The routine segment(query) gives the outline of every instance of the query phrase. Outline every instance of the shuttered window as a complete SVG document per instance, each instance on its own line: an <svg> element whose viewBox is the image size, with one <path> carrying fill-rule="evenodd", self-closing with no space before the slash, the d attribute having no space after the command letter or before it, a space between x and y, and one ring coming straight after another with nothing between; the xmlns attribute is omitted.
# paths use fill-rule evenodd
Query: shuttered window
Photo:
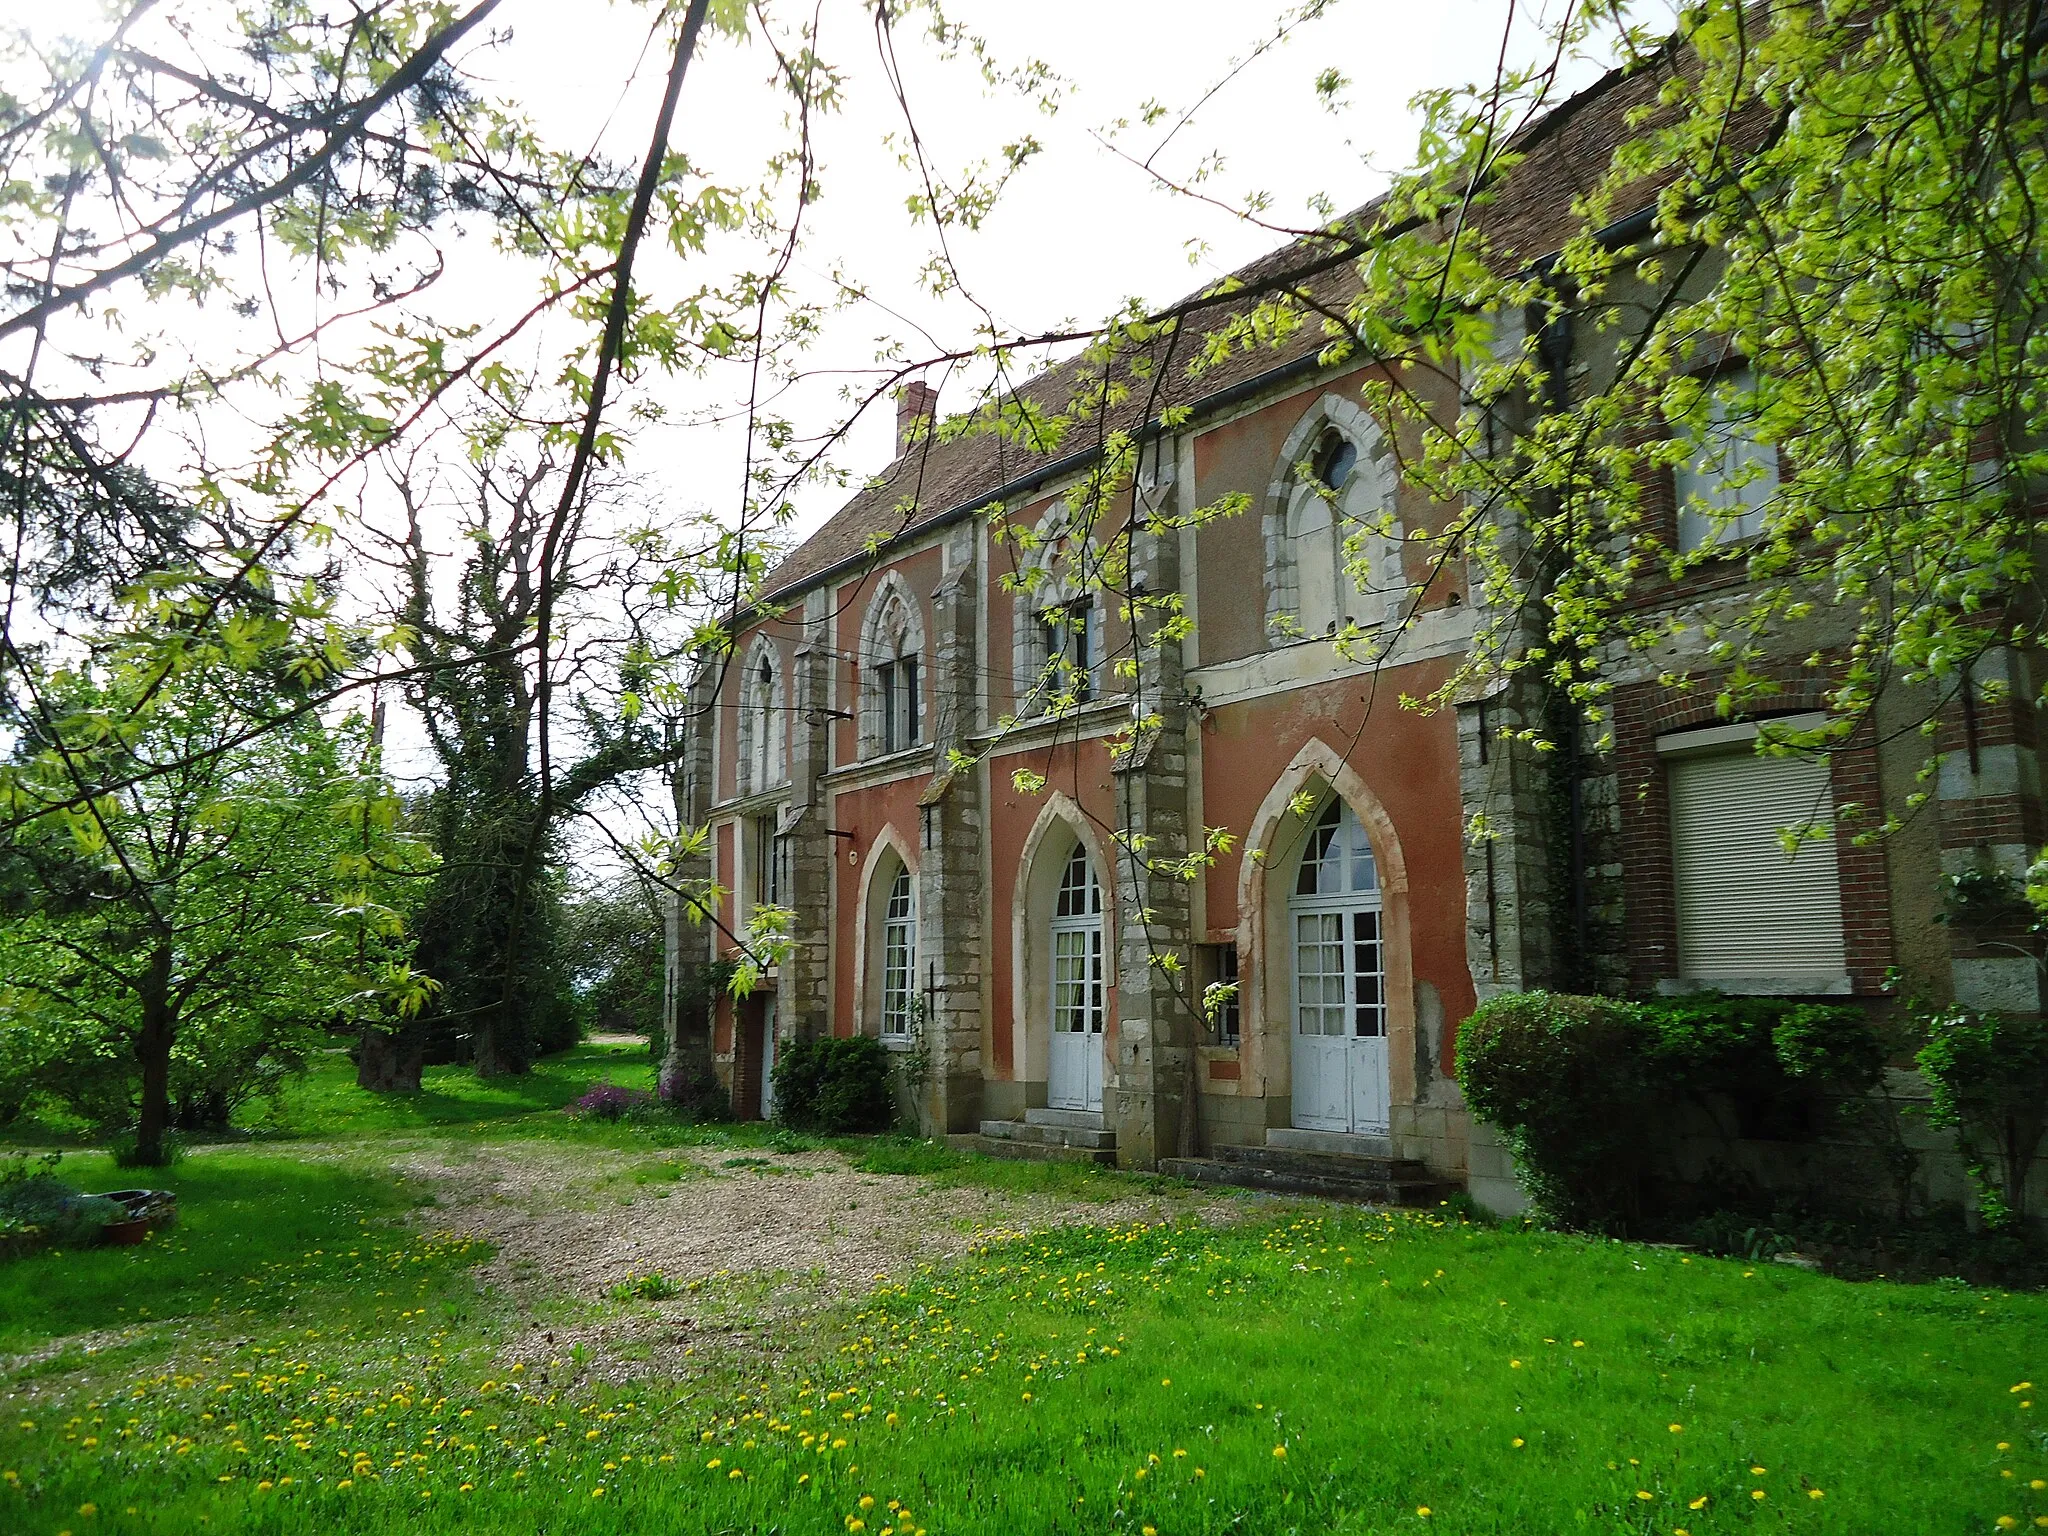
<svg viewBox="0 0 2048 1536"><path fill-rule="evenodd" d="M1804 841L1788 856L1780 832L1833 817L1828 763L1821 758L1755 755L1753 729L1737 727L1663 738L1671 814L1681 977L1705 982L1747 980L1835 982L1846 973L1837 855L1833 835Z"/></svg>

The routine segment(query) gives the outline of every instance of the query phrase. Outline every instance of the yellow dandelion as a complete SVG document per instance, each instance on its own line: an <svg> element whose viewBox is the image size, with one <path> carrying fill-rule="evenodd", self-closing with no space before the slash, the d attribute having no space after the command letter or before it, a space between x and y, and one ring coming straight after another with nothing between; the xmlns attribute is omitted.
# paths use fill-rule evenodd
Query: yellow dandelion
<svg viewBox="0 0 2048 1536"><path fill-rule="evenodd" d="M1824 1491L1818 1488L1812 1488L1808 1490L1808 1496L1810 1500L1822 1500L1825 1496Z"/></svg>
<svg viewBox="0 0 2048 1536"><path fill-rule="evenodd" d="M2016 1518L2008 1514L1999 1516L1995 1523L2000 1530L2010 1530L2016 1527L2019 1523Z"/></svg>
<svg viewBox="0 0 2048 1536"><path fill-rule="evenodd" d="M871 1510L873 1508L875 1501L871 1495L863 1495L858 1501L858 1507L864 1512Z"/></svg>
<svg viewBox="0 0 2048 1536"><path fill-rule="evenodd" d="M1157 1536L1157 1531L1156 1527L1148 1524L1142 1527L1142 1536Z"/></svg>
<svg viewBox="0 0 2048 1536"><path fill-rule="evenodd" d="M473 1491L473 1484L466 1482L460 1485L459 1491L466 1492Z"/></svg>
<svg viewBox="0 0 2048 1536"><path fill-rule="evenodd" d="M728 1473L729 1480L742 1480L745 1476L743 1469L737 1468L733 1468Z"/></svg>
<svg viewBox="0 0 2048 1536"><path fill-rule="evenodd" d="M2036 1491L2040 1491L2044 1489L2048 1489L2048 1481L2038 1478L2030 1480L2030 1488Z"/></svg>
<svg viewBox="0 0 2048 1536"><path fill-rule="evenodd" d="M1511 1358L1509 1362L1510 1368L1519 1369L1522 1363L1519 1359L1513 1359Z"/></svg>
<svg viewBox="0 0 2048 1536"><path fill-rule="evenodd" d="M1512 1448L1523 1448L1525 1444L1524 1438L1518 1436L1512 1439L1511 1444Z"/></svg>
<svg viewBox="0 0 2048 1536"><path fill-rule="evenodd" d="M1676 1423L1672 1423L1667 1426L1669 1433L1676 1434L1682 1433L1683 1429L1683 1425Z"/></svg>
<svg viewBox="0 0 2048 1536"><path fill-rule="evenodd" d="M1022 1394L1022 1402L1029 1403L1033 1401L1033 1394L1027 1391Z"/></svg>
<svg viewBox="0 0 2048 1536"><path fill-rule="evenodd" d="M604 1496L606 1489L602 1486L596 1486L591 1491L591 1498L600 1498Z"/></svg>
<svg viewBox="0 0 2048 1536"><path fill-rule="evenodd" d="M1636 1496L1640 1501L1650 1501L1655 1497L1649 1490L1638 1490Z"/></svg>
<svg viewBox="0 0 2048 1536"><path fill-rule="evenodd" d="M1766 1475L1767 1471L1765 1467L1757 1465L1752 1465L1749 1470L1753 1476L1761 1476Z"/></svg>
<svg viewBox="0 0 2048 1536"><path fill-rule="evenodd" d="M1284 1460L1287 1454L1286 1446L1282 1445L1276 1445L1273 1450L1272 1454L1274 1458Z"/></svg>
<svg viewBox="0 0 2048 1536"><path fill-rule="evenodd" d="M1751 1497L1755 1501L1764 1501L1767 1496L1765 1490L1761 1489L1756 1489L1752 1491Z"/></svg>
<svg viewBox="0 0 2048 1536"><path fill-rule="evenodd" d="M344 1490L353 1487L353 1479L347 1478L340 1480L337 1484L337 1489Z"/></svg>
<svg viewBox="0 0 2048 1536"><path fill-rule="evenodd" d="M2031 1381L2023 1381L2008 1390L2013 1394L2017 1394L2031 1389L2032 1385Z"/></svg>
<svg viewBox="0 0 2048 1536"><path fill-rule="evenodd" d="M1429 1506L1423 1505L1417 1506L1416 1512L1419 1517L1428 1518L1432 1512Z"/></svg>
<svg viewBox="0 0 2048 1536"><path fill-rule="evenodd" d="M1170 1387L1172 1384L1171 1378L1162 1378L1160 1385L1163 1387Z"/></svg>
<svg viewBox="0 0 2048 1536"><path fill-rule="evenodd" d="M98 1507L91 1501L80 1505L78 1511L79 1515L89 1518L96 1516Z"/></svg>

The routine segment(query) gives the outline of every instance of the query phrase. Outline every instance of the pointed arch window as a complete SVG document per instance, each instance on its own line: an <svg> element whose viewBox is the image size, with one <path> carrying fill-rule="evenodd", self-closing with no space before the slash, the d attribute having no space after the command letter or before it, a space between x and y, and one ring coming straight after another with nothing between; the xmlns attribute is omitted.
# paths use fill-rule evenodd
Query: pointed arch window
<svg viewBox="0 0 2048 1536"><path fill-rule="evenodd" d="M881 981L880 1034L884 1040L907 1040L910 1036L916 965L916 945L913 882L907 867L899 865L890 887L883 914L881 945Z"/></svg>
<svg viewBox="0 0 2048 1536"><path fill-rule="evenodd" d="M1326 637L1350 628L1371 628L1399 618L1406 593L1400 529L1393 519L1393 477L1390 453L1376 424L1351 401L1329 396L1291 434L1280 470L1271 487L1267 526L1267 617L1276 639Z"/></svg>
<svg viewBox="0 0 2048 1536"><path fill-rule="evenodd" d="M861 745L863 756L884 755L916 747L925 740L923 634L918 605L901 578L892 572L869 610L864 624L861 656L862 678Z"/></svg>
<svg viewBox="0 0 2048 1536"><path fill-rule="evenodd" d="M741 680L739 788L741 794L759 793L786 780L786 727L782 679L771 648L763 643L752 652Z"/></svg>

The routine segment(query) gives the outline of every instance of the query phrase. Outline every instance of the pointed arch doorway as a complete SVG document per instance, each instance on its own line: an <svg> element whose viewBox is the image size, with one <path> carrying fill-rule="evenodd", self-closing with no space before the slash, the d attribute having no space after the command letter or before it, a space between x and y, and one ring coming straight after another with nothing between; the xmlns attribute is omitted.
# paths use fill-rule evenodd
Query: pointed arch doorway
<svg viewBox="0 0 2048 1536"><path fill-rule="evenodd" d="M1391 1100L1386 961L1380 881L1369 837L1355 812L1341 798L1331 794L1313 824L1286 904L1291 970L1292 1120L1299 1129L1385 1135L1389 1129Z"/></svg>

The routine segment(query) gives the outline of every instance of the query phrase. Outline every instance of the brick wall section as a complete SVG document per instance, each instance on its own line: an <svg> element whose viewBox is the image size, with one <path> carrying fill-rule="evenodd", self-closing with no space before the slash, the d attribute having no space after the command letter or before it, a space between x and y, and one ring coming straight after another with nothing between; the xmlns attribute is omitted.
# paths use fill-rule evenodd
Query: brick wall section
<svg viewBox="0 0 2048 1536"><path fill-rule="evenodd" d="M1666 776L1657 752L1658 735L1723 723L1714 703L1719 679L1703 676L1694 691L1681 694L1653 681L1615 690L1615 745L1626 912L1624 921L1631 988L1645 993L1678 974L1678 945L1670 811ZM1865 728L1831 759L1833 798L1836 809L1859 807L1862 814L1838 827L1836 839L1846 955L1852 986L1857 994L1880 993L1894 954L1885 849L1880 842L1858 844L1856 833L1873 828L1879 819L1880 793L1878 753ZM1779 702L1787 714L1823 707L1826 681L1809 673L1787 672L1779 677Z"/></svg>

